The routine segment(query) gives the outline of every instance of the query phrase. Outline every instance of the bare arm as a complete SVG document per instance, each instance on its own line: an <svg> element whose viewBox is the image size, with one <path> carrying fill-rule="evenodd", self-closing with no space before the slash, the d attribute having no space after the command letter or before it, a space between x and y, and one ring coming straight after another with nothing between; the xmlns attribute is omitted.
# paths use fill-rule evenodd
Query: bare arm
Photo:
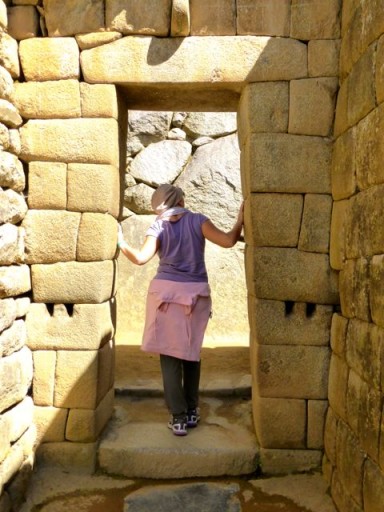
<svg viewBox="0 0 384 512"><path fill-rule="evenodd" d="M244 203L242 203L239 210L238 217L233 227L230 231L226 232L223 231L218 228L209 220L203 223L202 228L202 232L204 237L208 240L215 244L225 248L229 248L234 246L239 239L241 235L243 224L243 217Z"/></svg>
<svg viewBox="0 0 384 512"><path fill-rule="evenodd" d="M123 236L119 232L118 246L124 255L133 263L137 265L143 265L152 259L156 253L158 249L158 239L152 236L146 236L144 243L140 249L135 249L125 242Z"/></svg>

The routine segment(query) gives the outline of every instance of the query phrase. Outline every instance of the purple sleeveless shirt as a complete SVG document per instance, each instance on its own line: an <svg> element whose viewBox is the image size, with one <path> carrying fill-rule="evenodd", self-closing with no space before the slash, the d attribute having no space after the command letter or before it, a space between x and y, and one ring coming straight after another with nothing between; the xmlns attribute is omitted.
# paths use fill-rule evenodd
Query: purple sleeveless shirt
<svg viewBox="0 0 384 512"><path fill-rule="evenodd" d="M179 282L208 282L208 278L204 259L205 239L202 233L202 224L209 219L202 214L186 211L178 221L171 221L162 219L156 220L146 232L146 236L152 236L159 239L160 244L158 254L160 259L157 273L154 279L158 279L169 280Z"/></svg>

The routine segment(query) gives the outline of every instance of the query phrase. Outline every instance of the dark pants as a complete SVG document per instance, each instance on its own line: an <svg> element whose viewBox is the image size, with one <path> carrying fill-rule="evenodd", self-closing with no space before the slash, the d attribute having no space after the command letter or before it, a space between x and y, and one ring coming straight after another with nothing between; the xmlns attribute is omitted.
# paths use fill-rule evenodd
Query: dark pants
<svg viewBox="0 0 384 512"><path fill-rule="evenodd" d="M160 355L160 359L163 381L165 401L170 411L173 415L179 415L185 413L189 410L195 409L198 405L198 401L201 361L188 361L165 355Z"/></svg>

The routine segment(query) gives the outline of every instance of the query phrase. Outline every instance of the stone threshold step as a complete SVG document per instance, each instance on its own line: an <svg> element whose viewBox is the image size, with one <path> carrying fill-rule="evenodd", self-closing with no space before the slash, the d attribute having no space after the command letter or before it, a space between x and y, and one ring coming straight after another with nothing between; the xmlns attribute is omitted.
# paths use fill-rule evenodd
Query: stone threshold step
<svg viewBox="0 0 384 512"><path fill-rule="evenodd" d="M248 475L254 474L258 469L259 450L253 428L251 401L240 398L222 398L202 397L200 405L202 419L197 428L189 429L187 436L177 437L167 427L169 416L162 398L145 398L125 396L117 396L114 415L103 435L99 446L98 459L100 469L107 474L132 478L164 479Z"/></svg>

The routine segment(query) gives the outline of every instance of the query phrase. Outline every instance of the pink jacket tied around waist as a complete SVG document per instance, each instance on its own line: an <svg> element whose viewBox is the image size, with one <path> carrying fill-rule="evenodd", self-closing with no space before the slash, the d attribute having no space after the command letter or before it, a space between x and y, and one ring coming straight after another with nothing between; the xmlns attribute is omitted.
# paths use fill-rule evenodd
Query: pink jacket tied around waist
<svg viewBox="0 0 384 512"><path fill-rule="evenodd" d="M210 288L208 282L180 282L157 279L153 279L149 287L147 301L146 321L143 335L142 350L155 353L167 355L190 361L199 361L204 335L211 312L211 305Z"/></svg>

